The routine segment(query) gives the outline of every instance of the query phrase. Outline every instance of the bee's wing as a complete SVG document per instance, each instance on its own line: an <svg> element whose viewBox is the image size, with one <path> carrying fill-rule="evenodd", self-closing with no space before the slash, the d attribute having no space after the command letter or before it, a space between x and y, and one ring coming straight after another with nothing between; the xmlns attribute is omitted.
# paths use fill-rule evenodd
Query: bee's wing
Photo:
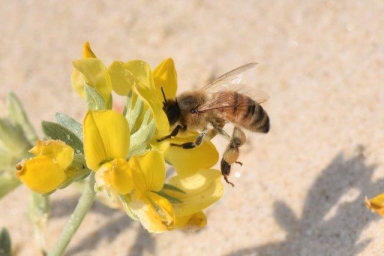
<svg viewBox="0 0 384 256"><path fill-rule="evenodd" d="M214 93L222 91L231 91L246 95L254 100L258 103L262 103L269 99L269 95L265 92L261 90L251 86L244 83L244 78L248 71L249 71L257 65L257 63L248 63L224 74L216 79L211 83L201 88L208 93Z"/></svg>

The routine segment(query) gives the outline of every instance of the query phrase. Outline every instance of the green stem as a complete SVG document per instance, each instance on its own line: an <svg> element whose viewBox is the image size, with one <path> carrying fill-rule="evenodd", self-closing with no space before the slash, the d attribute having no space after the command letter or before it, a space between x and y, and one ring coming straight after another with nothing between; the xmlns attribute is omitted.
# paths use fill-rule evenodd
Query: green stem
<svg viewBox="0 0 384 256"><path fill-rule="evenodd" d="M89 181L86 185L75 209L66 225L59 238L51 250L48 254L48 256L58 256L63 254L66 248L79 227L83 220L86 214L93 203L96 193L94 190L95 181L94 174L93 171L90 176Z"/></svg>
<svg viewBox="0 0 384 256"><path fill-rule="evenodd" d="M33 224L34 230L34 234L35 240L37 244L42 251L46 251L46 236L45 238L47 223L48 223L50 208L50 203L48 195L47 197L35 192L31 192L31 199L29 203L28 212L29 217Z"/></svg>

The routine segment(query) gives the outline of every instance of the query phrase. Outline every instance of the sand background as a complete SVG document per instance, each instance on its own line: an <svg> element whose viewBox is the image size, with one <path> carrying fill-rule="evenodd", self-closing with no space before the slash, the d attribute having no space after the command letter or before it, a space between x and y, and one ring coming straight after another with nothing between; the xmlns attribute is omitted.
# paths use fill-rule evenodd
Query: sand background
<svg viewBox="0 0 384 256"><path fill-rule="evenodd" d="M248 142L242 149L241 159L244 167L235 167L231 178L237 187L226 186L224 197L206 212L209 218L207 227L198 232L175 231L159 235L148 234L139 224L131 220L123 213L109 209L96 202L68 248L66 255L384 255L384 220L366 209L363 204L365 196L371 197L384 191L384 119L382 115L384 108L384 1L373 0L359 1L298 1L146 1L19 1L3 0L0 4L0 78L0 100L4 101L7 93L12 90L21 98L34 125L38 127L41 120L54 120L54 112L61 112L81 120L85 110L83 103L70 87L71 62L81 56L82 43L89 40L95 53L108 65L114 60L144 59L154 67L165 58L171 57L175 60L179 81L179 91L202 86L215 77L247 62L258 62L256 85L268 92L272 98L263 105L271 117L272 129L268 135L248 134ZM32 243L32 229L27 216L28 189L20 187L0 202L0 226L6 226L11 233L15 255L39 255ZM52 199L52 217L48 227L48 245L53 244L77 202L80 193L73 188L55 193ZM217 139L218 150L223 151L226 141Z"/></svg>

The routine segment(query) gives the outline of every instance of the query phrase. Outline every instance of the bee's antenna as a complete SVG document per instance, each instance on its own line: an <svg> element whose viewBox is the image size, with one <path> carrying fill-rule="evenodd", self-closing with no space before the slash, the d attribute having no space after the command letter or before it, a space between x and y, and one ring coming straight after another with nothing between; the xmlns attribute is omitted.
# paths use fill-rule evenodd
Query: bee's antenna
<svg viewBox="0 0 384 256"><path fill-rule="evenodd" d="M161 89L164 99L163 105L165 106L166 104L166 100L167 102L166 98L165 93L163 89L163 87L161 87Z"/></svg>

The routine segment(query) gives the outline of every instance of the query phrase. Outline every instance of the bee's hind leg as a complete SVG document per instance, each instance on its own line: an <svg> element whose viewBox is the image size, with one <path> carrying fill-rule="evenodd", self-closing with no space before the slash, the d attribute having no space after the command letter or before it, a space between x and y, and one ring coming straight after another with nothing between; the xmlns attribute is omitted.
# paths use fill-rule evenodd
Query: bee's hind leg
<svg viewBox="0 0 384 256"><path fill-rule="evenodd" d="M222 158L221 163L221 169L222 175L223 175L226 182L234 187L234 183L229 182L228 177L230 173L232 163L236 163L242 165L242 163L237 161L237 160L239 156L239 147L243 145L246 141L246 138L244 133L239 127L235 126L230 142L225 151Z"/></svg>
<svg viewBox="0 0 384 256"><path fill-rule="evenodd" d="M223 159L225 158L222 158L221 163L221 171L224 178L226 182L234 187L234 184L228 180L228 177L230 173L231 167L232 166Z"/></svg>

